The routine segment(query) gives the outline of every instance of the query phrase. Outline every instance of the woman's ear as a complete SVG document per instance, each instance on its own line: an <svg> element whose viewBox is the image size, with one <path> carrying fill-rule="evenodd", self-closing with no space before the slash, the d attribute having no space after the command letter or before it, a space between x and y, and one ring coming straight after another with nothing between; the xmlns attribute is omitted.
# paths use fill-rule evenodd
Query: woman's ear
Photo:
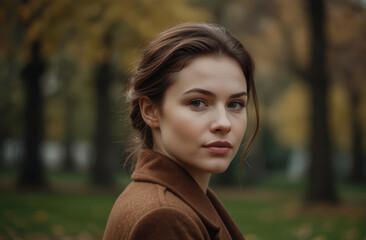
<svg viewBox="0 0 366 240"><path fill-rule="evenodd" d="M145 96L141 97L140 96L139 102L140 110L142 117L147 125L151 128L158 128L159 126L159 110L157 106L153 103L149 97Z"/></svg>

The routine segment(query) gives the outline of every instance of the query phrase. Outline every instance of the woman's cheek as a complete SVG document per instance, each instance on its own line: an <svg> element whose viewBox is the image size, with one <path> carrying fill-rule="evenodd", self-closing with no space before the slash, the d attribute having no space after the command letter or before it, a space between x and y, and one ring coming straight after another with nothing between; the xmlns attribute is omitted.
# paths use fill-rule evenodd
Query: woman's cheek
<svg viewBox="0 0 366 240"><path fill-rule="evenodd" d="M176 120L177 123L175 127L175 131L178 133L181 138L189 140L194 139L198 136L196 135L200 135L201 129L199 125L198 119L187 118L187 117L182 116Z"/></svg>

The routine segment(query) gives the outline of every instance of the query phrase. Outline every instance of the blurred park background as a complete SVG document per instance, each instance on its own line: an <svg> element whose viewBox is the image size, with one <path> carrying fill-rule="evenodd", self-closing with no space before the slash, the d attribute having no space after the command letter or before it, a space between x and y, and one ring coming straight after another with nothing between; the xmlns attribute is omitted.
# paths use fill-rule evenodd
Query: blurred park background
<svg viewBox="0 0 366 240"><path fill-rule="evenodd" d="M175 24L185 22L212 22L222 24L234 33L253 55L256 63L256 81L260 104L260 131L239 177L239 158L235 160L226 173L213 177L212 185L248 240L285 239L339 240L366 239L366 190L365 186L366 110L366 0L358 0L114 0L1 0L0 6L0 239L100 239L114 201L129 181L130 170L123 168L129 133L122 87L128 73L138 61L139 50L160 31Z"/></svg>

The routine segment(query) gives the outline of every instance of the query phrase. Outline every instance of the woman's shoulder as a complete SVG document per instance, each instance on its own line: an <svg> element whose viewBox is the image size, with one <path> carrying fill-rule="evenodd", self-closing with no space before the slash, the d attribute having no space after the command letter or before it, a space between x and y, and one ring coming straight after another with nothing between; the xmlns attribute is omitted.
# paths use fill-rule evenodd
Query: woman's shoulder
<svg viewBox="0 0 366 240"><path fill-rule="evenodd" d="M121 194L115 202L115 206L127 211L130 210L135 213L140 211L144 213L152 209L164 207L176 208L185 211L190 210L190 207L179 197L164 186L155 183L143 182L131 182Z"/></svg>
<svg viewBox="0 0 366 240"><path fill-rule="evenodd" d="M107 224L106 233L116 231L121 232L117 235L123 235L126 240L130 234L142 237L141 234L146 234L156 236L158 230L162 233L169 231L181 231L189 227L195 232L201 232L205 230L205 226L201 221L198 215L180 198L165 187L158 184L143 182L132 182L117 199L113 207ZM146 235L143 239L148 239ZM135 240L140 238L131 238Z"/></svg>
<svg viewBox="0 0 366 240"><path fill-rule="evenodd" d="M183 211L178 208L166 206L162 206L154 209L148 212L139 219L133 226L129 235L129 239L188 239L209 239L209 236L206 230L204 225L200 221L196 219L186 212Z"/></svg>

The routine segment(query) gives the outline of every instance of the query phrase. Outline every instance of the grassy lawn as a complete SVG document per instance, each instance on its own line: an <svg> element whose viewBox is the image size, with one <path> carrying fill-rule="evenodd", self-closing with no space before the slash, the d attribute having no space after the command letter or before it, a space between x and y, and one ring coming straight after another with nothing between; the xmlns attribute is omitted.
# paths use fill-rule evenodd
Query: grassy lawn
<svg viewBox="0 0 366 240"><path fill-rule="evenodd" d="M217 193L237 223L248 240L279 240L296 239L329 240L348 240L355 239L366 240L366 188L341 185L338 186L342 204L335 205L319 204L311 207L302 205L302 195L304 184L300 182L292 183L280 177L273 177L261 182L245 186L241 189L217 189ZM49 190L36 192L26 191L20 191L10 187L5 187L1 182L10 180L9 176L0 175L0 239L101 239L110 210L121 189L104 190L87 187L86 183L87 179L86 175L75 174L53 173L49 177L52 186ZM120 176L117 180L119 184L124 185L128 183L128 178Z"/></svg>
<svg viewBox="0 0 366 240"><path fill-rule="evenodd" d="M11 239L16 239L20 237L27 239L53 239L64 236L76 236L75 239L101 239L108 214L116 196L112 194L71 194L51 193L11 192L1 191L0 196L1 215L0 222L0 236Z"/></svg>
<svg viewBox="0 0 366 240"><path fill-rule="evenodd" d="M248 240L268 239L300 239L327 240L366 239L366 216L365 207L359 204L353 205L334 205L320 204L315 206L307 207L303 205L300 198L294 194L275 191L258 191L254 190L245 197L239 198L222 196L223 201L237 223ZM261 195L256 197L256 194Z"/></svg>

